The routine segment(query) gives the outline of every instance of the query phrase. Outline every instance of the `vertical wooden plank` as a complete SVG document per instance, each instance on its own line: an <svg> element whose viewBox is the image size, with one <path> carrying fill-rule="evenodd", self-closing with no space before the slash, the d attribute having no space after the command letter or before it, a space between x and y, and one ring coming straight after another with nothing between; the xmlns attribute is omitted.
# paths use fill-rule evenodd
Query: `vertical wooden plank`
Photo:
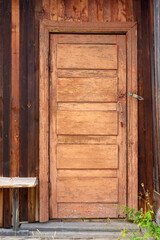
<svg viewBox="0 0 160 240"><path fill-rule="evenodd" d="M10 130L9 132L10 126L10 109L11 87L11 27L10 29L11 23L11 0L7 0L3 1L3 32L2 30L3 38L3 49L6 49L6 51L3 51L3 126L4 130L3 135L3 176L9 176L10 153ZM9 190L4 188L3 193L3 226L6 227L10 227L11 225L11 212L10 205Z"/></svg>
<svg viewBox="0 0 160 240"><path fill-rule="evenodd" d="M111 21L115 22L118 21L118 0L112 0L111 3Z"/></svg>
<svg viewBox="0 0 160 240"><path fill-rule="evenodd" d="M81 7L81 21L87 22L88 20L88 0L82 0L80 1Z"/></svg>
<svg viewBox="0 0 160 240"><path fill-rule="evenodd" d="M99 22L103 22L103 0L97 0L97 21Z"/></svg>
<svg viewBox="0 0 160 240"><path fill-rule="evenodd" d="M10 228L11 226L11 221L12 217L10 216L12 216L11 211L11 203L10 199L11 201L10 190L8 189L4 189L3 192L3 204L4 202L3 207L4 211L3 212L3 226L6 228Z"/></svg>
<svg viewBox="0 0 160 240"><path fill-rule="evenodd" d="M12 67L11 72L11 122L10 129L11 135L10 142L11 140L10 159L10 176L14 177L19 175L19 0L13 0L12 3L12 24L11 45L11 63Z"/></svg>
<svg viewBox="0 0 160 240"><path fill-rule="evenodd" d="M125 4L126 4L126 20L127 22L131 22L134 21L133 10L133 0L127 0Z"/></svg>
<svg viewBox="0 0 160 240"><path fill-rule="evenodd" d="M44 222L49 220L49 201L48 176L49 166L48 143L49 121L48 109L49 103L48 101L49 97L48 92L49 94L48 73L48 68L49 40L49 34L47 30L44 26L43 23L40 23L40 66L39 87L39 117L40 121L39 128L39 182L39 186L40 214L40 222Z"/></svg>
<svg viewBox="0 0 160 240"><path fill-rule="evenodd" d="M19 192L18 194L19 190L16 188L15 187L12 191L12 198L13 214L13 228L15 232L18 230L19 226Z"/></svg>
<svg viewBox="0 0 160 240"><path fill-rule="evenodd" d="M36 189L36 199L35 212L35 221L39 221L39 187L37 184Z"/></svg>
<svg viewBox="0 0 160 240"><path fill-rule="evenodd" d="M1 0L0 3L0 33L1 31L0 38L0 176L4 175L3 174L3 130L4 132L3 127L3 33L2 35L3 31L3 1ZM0 204L1 206L1 202Z"/></svg>
<svg viewBox="0 0 160 240"><path fill-rule="evenodd" d="M153 153L152 130L152 107L151 84L151 73L150 62L149 39L149 20L150 22L149 13L149 1L133 1L134 17L138 24L138 79L139 95L144 96L144 101L140 101L138 105L138 119L139 131L138 135L139 141L138 149L139 155L139 163L138 167L139 171L139 191L143 193L143 189L141 187L141 183L144 183L145 189L151 192L151 201L152 203L153 189ZM140 202L140 207L144 207L143 201ZM145 169L145 171L142 170Z"/></svg>
<svg viewBox="0 0 160 240"><path fill-rule="evenodd" d="M2 178L3 174L3 136L4 138L3 133L4 129L3 128L3 10L3 0L0 0L0 33L1 31L0 38L0 175ZM0 227L4 226L3 225L3 189L0 189Z"/></svg>
<svg viewBox="0 0 160 240"><path fill-rule="evenodd" d="M118 0L118 21L123 22L127 21L126 20L126 0Z"/></svg>
<svg viewBox="0 0 160 240"><path fill-rule="evenodd" d="M119 179L119 187L118 185L119 191L119 204L125 206L127 202L127 190L126 183L127 175L126 171L127 167L126 162L127 161L126 156L126 149L127 151L126 144L126 132L127 128L126 123L127 123L126 108L126 98L119 98L118 100L118 104L121 105L122 109L119 106L119 124L118 129L117 143L119 147L119 167L118 171L117 176ZM119 82L117 83L118 87L118 93L119 95L123 94L125 95L127 89L126 88L127 83L126 80L126 62L127 58L126 53L126 36L124 35L119 35L117 36L118 54L118 76ZM119 211L119 216L124 216L124 214L122 210L120 213Z"/></svg>
<svg viewBox="0 0 160 240"><path fill-rule="evenodd" d="M128 115L128 131L127 135L128 143L128 177L129 175L128 182L128 206L131 208L138 209L138 104L138 100L129 96L127 97ZM128 83L128 92L132 92L137 93L137 50L136 52L137 46L137 26L134 26L127 34L128 41L127 45L128 67L127 71Z"/></svg>
<svg viewBox="0 0 160 240"><path fill-rule="evenodd" d="M43 14L43 18L46 19L50 19L50 0L42 0L42 4Z"/></svg>
<svg viewBox="0 0 160 240"><path fill-rule="evenodd" d="M72 20L72 1L70 0L65 0L65 20L69 20L67 21Z"/></svg>
<svg viewBox="0 0 160 240"><path fill-rule="evenodd" d="M0 227L4 226L3 225L3 189L0 189Z"/></svg>
<svg viewBox="0 0 160 240"><path fill-rule="evenodd" d="M154 76L152 76L152 92L153 112L153 120L154 146L154 189L158 192L160 193L160 157L159 153L160 149L160 130L159 132L160 127L160 123L159 119L160 113L160 99L159 95L160 83L160 2L157 0L154 1L154 19L153 21L153 1L151 0L150 5L152 5L152 7L150 6L150 9L152 17L150 23L151 27L150 28L152 32L151 31L151 36L154 40L154 44L155 48L154 53L155 51L155 61L156 59L155 63L153 58L152 62L153 60L152 67L153 71L155 66L155 78L154 80ZM151 49L153 52L153 41L151 44ZM153 72L152 75L154 74Z"/></svg>
<svg viewBox="0 0 160 240"><path fill-rule="evenodd" d="M31 222L35 222L35 213L36 197L36 192L35 190L37 189L33 188L29 188L28 191L28 221Z"/></svg>
<svg viewBox="0 0 160 240"><path fill-rule="evenodd" d="M50 217L53 218L57 218L57 188L56 190L57 182L57 169L56 162L57 156L56 152L57 144L57 127L56 129L57 123L57 72L55 63L57 59L56 60L57 53L56 49L57 39L57 35L56 34L52 35L51 34L50 43L51 65L50 72L50 119L50 123L52 120L52 124L50 126L50 143L52 143L52 147L50 147L50 169L52 169L52 171L50 171L50 185L51 183L50 190Z"/></svg>
<svg viewBox="0 0 160 240"><path fill-rule="evenodd" d="M81 8L80 1L78 0L72 0L72 16L75 22L76 21L80 21Z"/></svg>
<svg viewBox="0 0 160 240"><path fill-rule="evenodd" d="M35 66L35 160L36 168L35 173L38 178L39 170L39 21L42 17L41 9L42 7L42 1L40 0L35 0L35 32L34 30L35 36L35 56L34 54L35 60L34 58ZM36 191L36 212L35 221L39 221L39 193L37 189ZM38 186L37 186L36 189L40 187Z"/></svg>
<svg viewBox="0 0 160 240"><path fill-rule="evenodd" d="M96 22L97 11L97 7L96 0L88 0L88 12L89 22Z"/></svg>
<svg viewBox="0 0 160 240"><path fill-rule="evenodd" d="M27 177L28 175L28 143L27 139L28 131L28 108L27 106L28 102L28 98L27 71L27 40L27 24L28 20L27 1L25 0L20 0L20 60L21 58L20 65L20 77L19 75L20 80L19 84L20 90L20 133L20 156L19 171L19 175L22 177ZM19 205L20 203L19 210L19 215L20 221L24 221L28 220L28 212L25 206L27 206L28 202L28 196L26 192L26 189L20 189L19 192Z"/></svg>
<svg viewBox="0 0 160 240"><path fill-rule="evenodd" d="M3 33L2 35L3 29L3 2L4 1L0 0L0 33L1 31L0 38L0 176L3 176L3 130L4 132L3 127ZM3 225L3 191L4 190L0 189L0 227L4 226Z"/></svg>
<svg viewBox="0 0 160 240"><path fill-rule="evenodd" d="M58 15L58 0L50 0L50 20L52 20L57 21Z"/></svg>
<svg viewBox="0 0 160 240"><path fill-rule="evenodd" d="M28 204L28 188L21 188L23 189L19 189L19 219L20 223L22 220L22 222L24 221L28 221L28 208L26 207Z"/></svg>
<svg viewBox="0 0 160 240"><path fill-rule="evenodd" d="M103 0L103 16L104 22L110 22L111 20L111 0Z"/></svg>
<svg viewBox="0 0 160 240"><path fill-rule="evenodd" d="M3 7L3 19L6 19L3 23L3 49L7 49L8 50L3 52L3 121L4 133L3 138L4 136L3 143L3 175L5 176L9 176L9 169L10 155L9 157L10 151L10 141L9 143L10 135L9 129L10 123L10 113L11 83L11 27L10 29L11 23L11 0L7 0L9 1L3 1L4 6Z"/></svg>
<svg viewBox="0 0 160 240"><path fill-rule="evenodd" d="M28 175L28 143L27 139L28 131L28 86L27 82L28 82L27 76L28 78L28 74L27 59L28 61L27 52L27 46L28 30L27 32L28 24L28 16L27 1L25 0L20 0L20 60L21 58L20 65L20 83L19 81L20 89L20 162L19 173L21 177L27 177Z"/></svg>
<svg viewBox="0 0 160 240"><path fill-rule="evenodd" d="M58 11L58 21L64 21L65 15L65 1L63 0L58 0L58 7L57 5Z"/></svg>
<svg viewBox="0 0 160 240"><path fill-rule="evenodd" d="M34 57L35 42L34 23L35 25L34 18L34 2L33 0L29 0L28 3L28 16L27 20L28 26L27 30L28 32L27 47L28 67L27 65L28 81L28 105L27 103L28 111L28 138L27 136L28 142L28 176L30 177L34 177L36 173L35 172L36 168L35 153L35 78L34 67L34 63L35 55ZM35 188L30 189L29 187L28 192L28 221L30 222L34 222L35 220Z"/></svg>

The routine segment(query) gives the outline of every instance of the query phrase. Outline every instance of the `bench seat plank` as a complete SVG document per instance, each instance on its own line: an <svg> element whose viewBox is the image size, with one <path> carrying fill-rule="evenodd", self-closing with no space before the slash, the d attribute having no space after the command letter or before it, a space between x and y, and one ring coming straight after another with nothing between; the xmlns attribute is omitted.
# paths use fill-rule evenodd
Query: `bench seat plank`
<svg viewBox="0 0 160 240"><path fill-rule="evenodd" d="M24 188L35 187L38 183L38 181L36 177L12 177L14 178L8 177L0 177L0 188Z"/></svg>

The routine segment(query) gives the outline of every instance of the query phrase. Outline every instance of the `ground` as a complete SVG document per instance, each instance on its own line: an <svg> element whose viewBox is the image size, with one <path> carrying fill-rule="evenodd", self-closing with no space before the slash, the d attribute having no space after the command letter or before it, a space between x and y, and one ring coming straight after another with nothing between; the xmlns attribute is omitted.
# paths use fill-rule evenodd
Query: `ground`
<svg viewBox="0 0 160 240"><path fill-rule="evenodd" d="M59 222L51 221L47 223L35 223L31 224L25 223L21 224L20 230L16 234L16 239L13 230L1 229L0 232L0 240L10 240L14 239L21 240L37 240L42 239L51 240L56 239L61 240L59 239L68 240L79 239L83 240L88 239L97 240L118 239L121 235L120 229L126 228L129 232L137 231L137 225L130 222L126 222L123 220L111 220L110 222L106 221L101 221L103 222L98 221L92 222L81 221L73 222Z"/></svg>

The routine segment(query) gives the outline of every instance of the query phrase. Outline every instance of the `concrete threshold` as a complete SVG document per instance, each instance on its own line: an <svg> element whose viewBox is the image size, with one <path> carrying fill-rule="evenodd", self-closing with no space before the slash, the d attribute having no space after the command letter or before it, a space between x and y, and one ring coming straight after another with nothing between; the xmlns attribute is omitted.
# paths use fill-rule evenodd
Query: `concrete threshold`
<svg viewBox="0 0 160 240"><path fill-rule="evenodd" d="M16 238L17 240L32 239L36 240L41 239L51 240L56 239L70 240L87 239L97 240L108 239L118 239L121 235L121 230L126 228L128 232L132 233L133 231L136 232L138 231L137 225L132 223L121 220L112 220L109 222L70 222L58 222L52 221L45 223L25 223L21 224L19 231L16 232ZM11 236L15 236L15 232L10 229L0 229L0 240L4 239L5 240L10 240L15 239L15 237L12 238Z"/></svg>

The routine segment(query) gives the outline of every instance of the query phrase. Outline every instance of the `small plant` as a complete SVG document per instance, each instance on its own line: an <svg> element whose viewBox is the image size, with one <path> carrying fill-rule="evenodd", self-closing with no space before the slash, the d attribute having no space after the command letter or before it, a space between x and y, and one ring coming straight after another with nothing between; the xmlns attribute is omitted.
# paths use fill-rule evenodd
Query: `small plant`
<svg viewBox="0 0 160 240"><path fill-rule="evenodd" d="M146 204L146 211L142 208L139 210L132 209L127 206L126 205L123 209L123 212L127 215L127 219L133 221L134 224L135 222L140 230L136 232L133 232L132 234L128 232L126 228L122 230L120 229L122 233L122 238L129 237L127 238L136 240L145 239L150 239L159 240L160 238L160 228L156 223L154 220L154 213L153 206L150 204L149 195L148 191L145 191L143 182L141 185L143 189L143 191L145 195L145 199L142 198L142 193L139 197L140 200L144 200ZM142 233L143 236L141 237L138 236L141 229Z"/></svg>

